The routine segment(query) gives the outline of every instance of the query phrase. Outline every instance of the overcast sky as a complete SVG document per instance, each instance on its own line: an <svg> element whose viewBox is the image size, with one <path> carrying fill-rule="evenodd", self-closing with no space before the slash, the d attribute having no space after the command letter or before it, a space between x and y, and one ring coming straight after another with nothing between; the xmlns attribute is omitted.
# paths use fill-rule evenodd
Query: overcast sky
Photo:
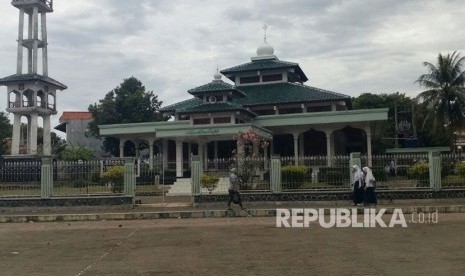
<svg viewBox="0 0 465 276"><path fill-rule="evenodd" d="M67 85L68 89L57 94L58 114L51 121L55 126L62 112L85 110L128 77L135 76L166 105L189 98L188 89L210 82L217 68L222 69L248 62L256 53L256 48L263 43L263 24L269 25L267 40L274 47L276 56L281 60L297 62L309 78L307 85L355 96L365 92L378 93L401 92L413 97L422 90L414 81L425 72L422 61L435 62L439 53L449 53L457 50L465 55L465 6L463 1L400 0L396 1L376 0L331 1L327 0L260 0L254 1L192 0L186 1L164 0L54 0L54 13L47 15L49 50L49 76ZM18 10L10 4L11 0L1 0L0 5L0 77L15 74L17 42ZM0 110L6 109L6 87L1 87Z"/></svg>

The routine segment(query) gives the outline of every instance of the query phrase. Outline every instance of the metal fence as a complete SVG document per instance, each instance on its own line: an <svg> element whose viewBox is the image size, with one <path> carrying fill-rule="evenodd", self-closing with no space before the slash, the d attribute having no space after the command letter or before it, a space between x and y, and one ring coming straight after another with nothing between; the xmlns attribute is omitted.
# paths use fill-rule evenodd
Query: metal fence
<svg viewBox="0 0 465 276"><path fill-rule="evenodd" d="M443 189L448 189L465 188L465 156L462 154L442 154L441 159L441 184Z"/></svg>

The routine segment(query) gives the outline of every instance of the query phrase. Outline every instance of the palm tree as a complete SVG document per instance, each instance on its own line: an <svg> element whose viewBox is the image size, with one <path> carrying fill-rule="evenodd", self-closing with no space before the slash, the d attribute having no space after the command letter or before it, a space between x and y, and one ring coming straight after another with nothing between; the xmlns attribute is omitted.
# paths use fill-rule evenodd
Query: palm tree
<svg viewBox="0 0 465 276"><path fill-rule="evenodd" d="M460 57L460 54L455 51L451 54L444 56L440 53L438 57L436 65L428 62L423 63L429 72L420 76L415 82L428 90L422 92L417 96L417 100L429 110L428 114L423 124L423 128L428 120L433 119L432 123L433 131L448 131L452 143L453 139L454 131L461 129L464 125L465 113L464 115L465 101L465 71L461 71L465 63L465 57Z"/></svg>

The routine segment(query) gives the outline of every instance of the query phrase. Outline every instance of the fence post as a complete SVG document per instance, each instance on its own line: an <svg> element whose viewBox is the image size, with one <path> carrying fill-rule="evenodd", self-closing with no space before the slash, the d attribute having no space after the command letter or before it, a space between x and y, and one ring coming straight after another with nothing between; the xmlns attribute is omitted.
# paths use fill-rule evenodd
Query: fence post
<svg viewBox="0 0 465 276"><path fill-rule="evenodd" d="M125 196L134 197L135 195L135 177L136 177L135 173L135 169L134 158L124 158L124 194Z"/></svg>
<svg viewBox="0 0 465 276"><path fill-rule="evenodd" d="M441 189L441 160L440 153L438 152L429 152L428 154L429 174L430 188L431 188L436 191L442 190Z"/></svg>
<svg viewBox="0 0 465 276"><path fill-rule="evenodd" d="M200 176L202 172L201 171L201 164L200 157L197 155L191 157L191 180L192 184L191 189L192 195L196 195L200 194L201 191L200 186Z"/></svg>
<svg viewBox="0 0 465 276"><path fill-rule="evenodd" d="M362 168L361 163L361 159L360 154L361 156L360 152L352 152L350 153L350 157L349 164L350 168L349 172L350 176L350 183L353 183L353 177L354 177L352 173L350 173L353 166L356 165Z"/></svg>
<svg viewBox="0 0 465 276"><path fill-rule="evenodd" d="M53 193L53 182L52 159L50 158L42 158L41 161L41 198L47 198L47 199L51 197Z"/></svg>
<svg viewBox="0 0 465 276"><path fill-rule="evenodd" d="M274 154L271 158L270 179L271 191L274 193L278 193L282 191L282 187L281 168L281 163L280 156Z"/></svg>

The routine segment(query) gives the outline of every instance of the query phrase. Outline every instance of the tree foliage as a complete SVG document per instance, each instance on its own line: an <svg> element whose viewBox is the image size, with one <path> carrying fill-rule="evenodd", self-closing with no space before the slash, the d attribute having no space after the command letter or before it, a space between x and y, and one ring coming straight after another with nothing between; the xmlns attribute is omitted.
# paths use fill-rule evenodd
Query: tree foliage
<svg viewBox="0 0 465 276"><path fill-rule="evenodd" d="M0 112L0 138L1 142L0 151L0 155L3 155L8 154L9 151L7 145L7 138L10 138L12 134L12 127L10 123L9 119L6 113L2 112Z"/></svg>
<svg viewBox="0 0 465 276"><path fill-rule="evenodd" d="M454 51L452 54L443 55L440 53L435 64L427 62L422 63L427 69L428 73L421 75L416 81L420 86L428 89L418 95L417 99L424 108L426 116L424 118L423 125L432 124L433 134L444 133L448 133L449 137L452 138L454 131L463 128L465 116L464 112L465 104L465 73L462 69L465 63L465 57L460 57L460 54ZM451 143L451 147L454 139L450 139Z"/></svg>
<svg viewBox="0 0 465 276"><path fill-rule="evenodd" d="M151 91L146 91L145 87L136 77L131 77L124 80L118 87L107 93L103 99L99 100L99 103L95 103L89 106L88 110L92 113L93 121L89 123L89 129L91 134L95 136L99 135L98 125L137 123L144 122L161 121L168 120L158 112L163 102L158 100L158 96ZM117 139L109 137L105 139L104 145L105 149L115 155L119 155L119 143Z"/></svg>
<svg viewBox="0 0 465 276"><path fill-rule="evenodd" d="M95 157L92 151L82 146L76 146L70 145L69 147L62 151L60 155L60 159L68 161L76 161L80 160L85 161L91 160Z"/></svg>

